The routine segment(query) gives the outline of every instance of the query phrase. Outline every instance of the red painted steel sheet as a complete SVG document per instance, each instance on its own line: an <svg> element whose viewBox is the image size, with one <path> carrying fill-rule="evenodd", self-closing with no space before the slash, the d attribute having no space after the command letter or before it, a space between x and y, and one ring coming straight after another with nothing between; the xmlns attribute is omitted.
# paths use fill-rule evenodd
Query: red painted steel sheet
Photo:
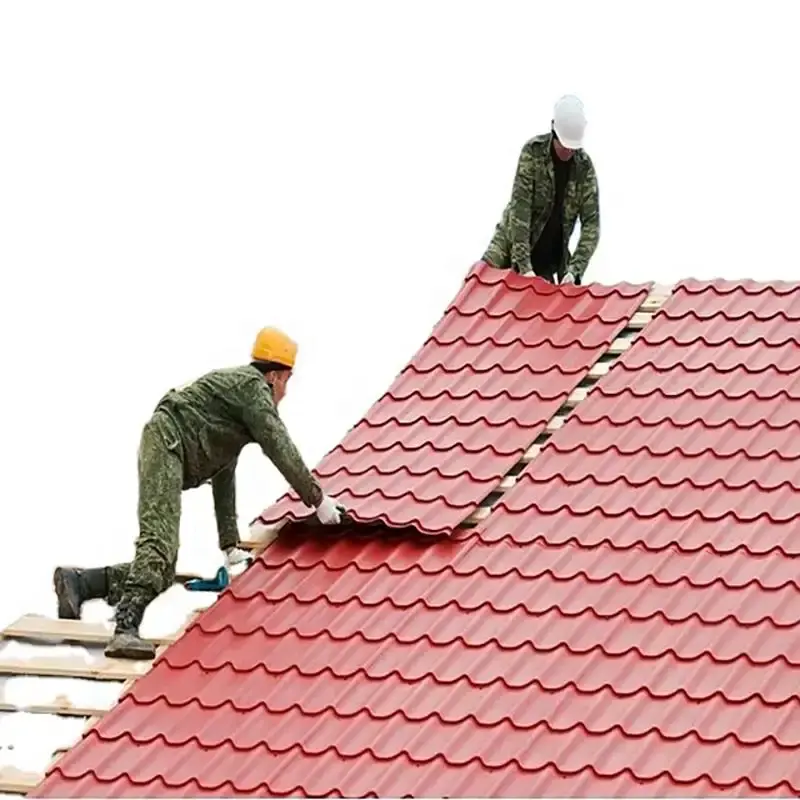
<svg viewBox="0 0 800 800"><path fill-rule="evenodd" d="M356 528L333 535L293 526L175 643L123 701L55 766L33 797L226 795L467 796L796 796L800 790L800 541L797 515L799 387L792 367L800 321L800 286L687 282L548 444L481 528L440 539L383 529L369 534Z"/></svg>
<svg viewBox="0 0 800 800"><path fill-rule="evenodd" d="M544 281L479 264L472 269L463 286L424 345L384 395L315 470L326 490L340 499L358 522L381 522L391 527L415 527L420 533L448 534L474 511L542 431L549 420L631 318L647 294L650 284L605 286L557 287ZM292 491L260 515L263 523L274 523L287 516L294 521L312 513Z"/></svg>

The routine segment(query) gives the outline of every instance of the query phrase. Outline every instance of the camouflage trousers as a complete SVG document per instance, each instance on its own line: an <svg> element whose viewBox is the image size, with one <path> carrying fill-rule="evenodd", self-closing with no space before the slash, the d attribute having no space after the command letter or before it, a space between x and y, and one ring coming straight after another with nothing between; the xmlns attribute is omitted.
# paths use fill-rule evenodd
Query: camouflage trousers
<svg viewBox="0 0 800 800"><path fill-rule="evenodd" d="M179 538L183 481L183 458L181 442L169 417L157 411L143 428L138 455L138 471L139 485L138 508L139 531L133 562L107 567L108 590L107 601L110 605L134 605L143 609L159 595L169 589L174 583L179 547Z"/></svg>

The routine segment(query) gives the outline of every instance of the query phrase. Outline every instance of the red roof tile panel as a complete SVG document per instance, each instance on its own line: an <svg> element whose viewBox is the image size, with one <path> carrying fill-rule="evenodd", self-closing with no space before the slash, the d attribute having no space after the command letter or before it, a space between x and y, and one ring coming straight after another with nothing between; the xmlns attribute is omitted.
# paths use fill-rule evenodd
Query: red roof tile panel
<svg viewBox="0 0 800 800"><path fill-rule="evenodd" d="M796 290L692 282L681 286L659 315L549 442L482 527L441 539L380 530L375 535L355 529L335 534L290 526L70 753L31 796L325 795L340 796L635 796L796 795L800 789L800 584L800 542L792 495L800 466L791 444L797 422L783 411L795 401L794 379L756 350L736 361L745 336L763 350L786 348L800 312ZM731 386L758 367L761 374L747 398L755 413L732 412ZM699 347L695 364L730 364L730 369L690 370L679 354ZM759 501L759 493L785 492L784 506ZM742 464L750 465L751 483L742 485ZM770 326L782 316L784 334ZM685 456L681 481L678 454Z"/></svg>
<svg viewBox="0 0 800 800"><path fill-rule="evenodd" d="M693 635L673 642L664 620L638 627L613 607L585 610L567 603L541 614L526 599L509 611L500 587L528 586L522 595L540 596L544 559L559 578L600 582L611 567L572 565L567 550L538 541L522 561L514 547L488 545L477 538L433 545L328 539L306 543L292 535L277 542L165 656L83 743L61 761L54 773L80 781L52 780L52 793L40 790L37 796L71 796L107 793L147 796L220 791L226 794L464 795L577 794L674 794L766 790L785 795L796 761L796 705L768 709L796 691L797 671L774 654L757 652L765 630L753 630L749 654L718 653L715 660L701 653L717 649L699 623ZM368 586L385 586L394 603L368 597ZM461 604L447 599L453 582L463 585ZM99 781L93 789L79 780L91 769ZM675 764L668 786L659 759ZM496 588L488 593L476 580L482 576ZM724 650L728 636L719 630L715 642ZM746 760L740 758L743 743L753 745ZM415 582L421 597L413 603L410 590ZM299 589L317 583L319 595ZM628 581L638 578L615 566ZM387 566L378 562L382 547ZM784 636L786 650L796 647Z"/></svg>
<svg viewBox="0 0 800 800"><path fill-rule="evenodd" d="M425 344L384 395L315 470L329 493L337 495L357 521L381 522L394 527L416 527L421 533L448 533L470 515L543 430L547 422L629 320L647 294L650 284L559 288L544 281L477 264ZM261 515L262 522L273 523L287 516L295 521L310 514L294 492L289 492Z"/></svg>
<svg viewBox="0 0 800 800"><path fill-rule="evenodd" d="M709 760L707 775L720 784L723 771L757 791L772 791L771 782L782 782L782 791L800 791L800 581L800 536L800 448L795 444L800 423L799 341L800 284L683 283L632 347L614 366L499 503L480 536L487 542L532 546L538 542L572 551L568 563L549 568L550 598L562 613L596 616L594 631L564 623L557 627L569 651L584 652L594 638L599 657L590 669L601 673L625 651L633 653L628 680L643 684L652 677L652 662L669 654L680 662L681 695L673 706L669 723L686 724L686 733L670 732L655 703L641 712L666 739L682 736L702 748L711 741L727 741L732 749L725 769ZM631 742L629 759L660 763L662 773L679 780L686 768L668 748L647 749ZM717 676L715 712L699 710L692 689ZM749 758L762 746L775 746L781 754L766 773ZM609 719L628 720L626 705L613 699L605 706Z"/></svg>
<svg viewBox="0 0 800 800"><path fill-rule="evenodd" d="M164 760L174 760L176 755L156 742L138 746L143 761L153 763L153 777L144 783L135 783L126 775L100 782L90 774L69 786L57 797L274 796L386 797L392 790L383 791L380 787L390 787L400 782L408 788L407 796L431 796L472 797L475 792L476 779L487 797L515 796L513 789L518 772L514 764L499 769L487 770L478 760L456 768L440 760L418 764L405 757L384 765L377 775L369 755L345 760L333 749L320 756L306 756L300 749L277 755L263 748L242 754L228 746L220 753L229 774L246 775L252 772L257 776L263 772L263 761L268 760L275 770L274 789L265 787L255 792L240 789L221 772L214 787L201 783L182 769L183 782L178 793L156 773ZM560 774L553 766L527 776L523 785L526 796L589 797L595 790L598 778L589 770L569 775ZM752 793L746 784L730 787L716 785L706 778L695 782L677 785L668 776L656 776L653 780L640 786L634 794L639 797L715 797L748 796ZM623 796L631 791L632 777L624 772L602 781L608 796ZM190 765L206 755L198 744L193 743L179 754ZM344 795L336 790L325 791L331 784L352 786L352 794ZM770 796L792 796L792 791L778 789ZM310 795L306 795L303 787L310 787ZM251 779L244 784L251 785L255 782Z"/></svg>

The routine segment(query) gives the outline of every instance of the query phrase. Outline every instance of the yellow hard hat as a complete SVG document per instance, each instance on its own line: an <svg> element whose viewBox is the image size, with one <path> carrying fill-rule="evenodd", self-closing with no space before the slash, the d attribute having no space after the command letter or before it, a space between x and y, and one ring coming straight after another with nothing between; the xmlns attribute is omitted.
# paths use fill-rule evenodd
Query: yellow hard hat
<svg viewBox="0 0 800 800"><path fill-rule="evenodd" d="M294 367L298 349L297 344L284 333L278 329L271 327L265 327L258 332L252 350L251 358L256 361L277 363L290 368Z"/></svg>

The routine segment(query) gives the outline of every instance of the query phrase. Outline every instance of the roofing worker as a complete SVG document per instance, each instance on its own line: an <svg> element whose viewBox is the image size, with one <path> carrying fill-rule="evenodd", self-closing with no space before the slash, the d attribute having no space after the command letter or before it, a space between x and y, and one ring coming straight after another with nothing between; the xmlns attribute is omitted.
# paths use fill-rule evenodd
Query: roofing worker
<svg viewBox="0 0 800 800"><path fill-rule="evenodd" d="M139 534L132 563L92 569L56 568L54 578L60 618L79 619L83 601L102 598L116 607L114 636L104 651L109 658L153 659L156 647L139 637L139 628L147 605L174 584L178 554L182 491L211 481L220 549L225 552L227 565L242 562L247 554L237 547L239 540L236 513L235 471L240 451L247 443L256 442L308 507L313 507L322 524L339 524L344 509L325 494L302 460L277 411L295 364L298 346L278 329L264 328L256 336L250 365L214 370L182 388L170 390L158 403L141 436L138 456L139 486Z"/></svg>
<svg viewBox="0 0 800 800"><path fill-rule="evenodd" d="M558 100L554 108L550 133L532 138L523 146L515 175L510 201L507 205L483 260L498 268L511 269L523 274L533 273L552 282L558 277L560 282L580 284L587 266L597 247L600 235L599 197L597 179L592 161L582 148L587 123L582 102L576 97L568 95ZM578 217L581 221L580 239L574 254L570 256L568 245Z"/></svg>

